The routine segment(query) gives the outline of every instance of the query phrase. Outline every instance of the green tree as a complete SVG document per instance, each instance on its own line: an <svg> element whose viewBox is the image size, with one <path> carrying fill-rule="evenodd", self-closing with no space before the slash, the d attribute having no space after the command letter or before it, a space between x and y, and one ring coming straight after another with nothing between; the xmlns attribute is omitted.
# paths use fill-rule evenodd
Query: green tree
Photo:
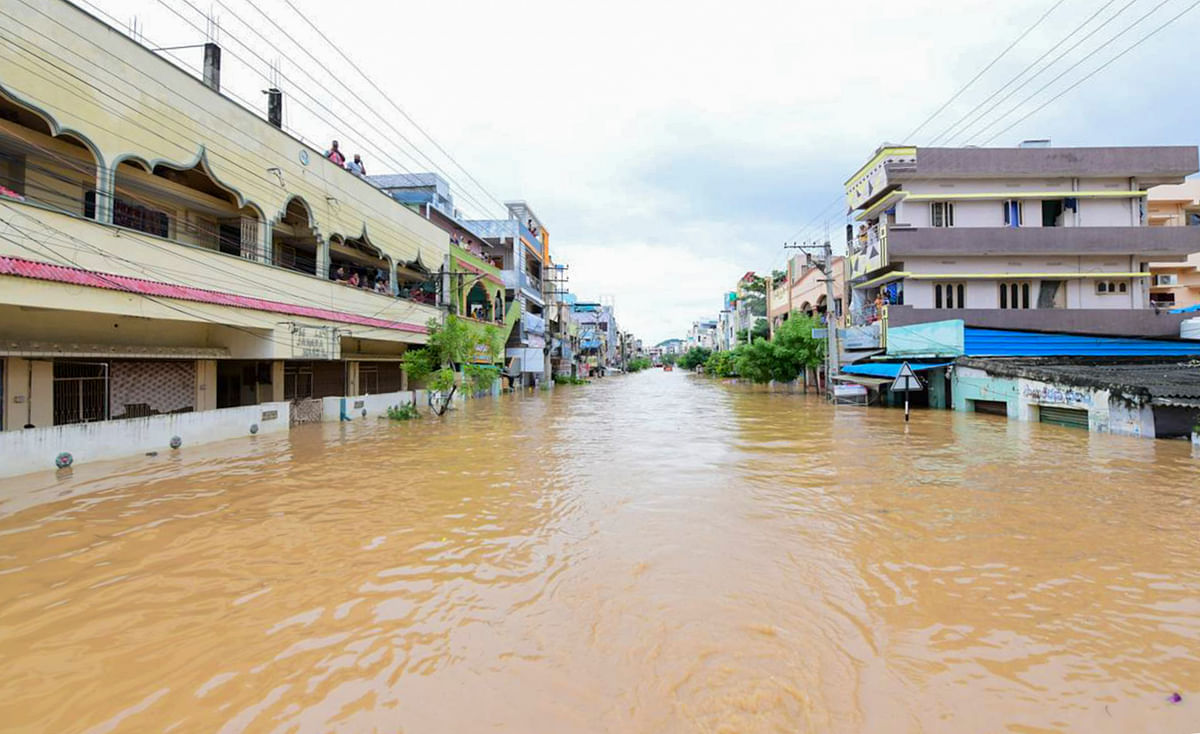
<svg viewBox="0 0 1200 734"><path fill-rule="evenodd" d="M685 369L690 370L705 363L713 351L702 347L693 347L678 360L679 366Z"/></svg>
<svg viewBox="0 0 1200 734"><path fill-rule="evenodd" d="M755 322L750 334L750 338L748 342L757 339L770 339L770 331L769 324L766 318L758 318Z"/></svg>
<svg viewBox="0 0 1200 734"><path fill-rule="evenodd" d="M438 415L444 413L458 387L459 381L457 376L461 371L462 381L474 391L486 389L496 378L496 370L471 362L478 355L477 346L483 346L493 363L497 360L503 348L503 334L497 327L489 325L480 328L449 314L443 323L431 318L427 325L429 329L426 347L406 352L403 359L404 367L410 378L424 383L426 388L447 395L440 409L435 409Z"/></svg>
<svg viewBox="0 0 1200 734"><path fill-rule="evenodd" d="M741 346L737 350L713 352L709 357L704 364L704 372L713 376L722 378L735 376L738 374L736 364Z"/></svg>
<svg viewBox="0 0 1200 734"><path fill-rule="evenodd" d="M630 359L626 366L627 372L638 372L649 368L653 365L650 359L642 357Z"/></svg>
<svg viewBox="0 0 1200 734"><path fill-rule="evenodd" d="M664 365L675 365L678 359L678 355L672 353L668 353L661 356L661 363Z"/></svg>
<svg viewBox="0 0 1200 734"><path fill-rule="evenodd" d="M789 382L800 376L806 368L817 367L823 363L825 352L825 341L812 338L812 329L820 326L818 319L796 313L776 329L774 340L756 339L749 345L740 349L736 365L739 375L758 383L764 383L772 381Z"/></svg>

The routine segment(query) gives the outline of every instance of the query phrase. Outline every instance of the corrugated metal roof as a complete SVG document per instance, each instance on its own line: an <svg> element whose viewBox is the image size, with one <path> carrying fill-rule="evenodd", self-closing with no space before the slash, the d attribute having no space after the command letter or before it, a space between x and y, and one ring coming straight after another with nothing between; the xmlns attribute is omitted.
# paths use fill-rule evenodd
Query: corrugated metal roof
<svg viewBox="0 0 1200 734"><path fill-rule="evenodd" d="M1058 383L1106 389L1118 389L1130 393L1147 395L1153 398L1200 399L1200 360L1185 362L1157 363L1148 362L1096 363L1046 363L1035 360L980 360L966 359L965 366L980 367L994 373Z"/></svg>
<svg viewBox="0 0 1200 734"><path fill-rule="evenodd" d="M967 356L1089 356L1102 357L1165 356L1169 357L1200 355L1200 341L1186 340L1176 341L1132 338L1092 336L986 329L967 327L964 334L964 351Z"/></svg>

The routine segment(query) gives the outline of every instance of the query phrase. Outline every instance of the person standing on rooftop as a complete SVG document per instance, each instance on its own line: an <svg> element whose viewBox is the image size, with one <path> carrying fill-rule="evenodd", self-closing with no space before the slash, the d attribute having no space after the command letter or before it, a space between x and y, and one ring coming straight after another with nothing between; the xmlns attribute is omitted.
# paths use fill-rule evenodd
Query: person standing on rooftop
<svg viewBox="0 0 1200 734"><path fill-rule="evenodd" d="M333 140L331 146L330 150L326 151L325 156L327 158L339 166L344 166L346 159L339 149L339 144L337 140Z"/></svg>
<svg viewBox="0 0 1200 734"><path fill-rule="evenodd" d="M361 176L365 176L365 166L362 161L360 154L355 154L353 161L346 166L348 170L357 175Z"/></svg>

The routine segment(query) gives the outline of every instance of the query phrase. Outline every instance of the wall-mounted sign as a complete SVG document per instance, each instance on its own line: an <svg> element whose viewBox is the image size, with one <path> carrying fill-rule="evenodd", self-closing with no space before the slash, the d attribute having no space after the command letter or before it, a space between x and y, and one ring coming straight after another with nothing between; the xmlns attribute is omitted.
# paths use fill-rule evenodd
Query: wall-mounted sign
<svg viewBox="0 0 1200 734"><path fill-rule="evenodd" d="M309 152L305 149L301 149L299 152L299 160L302 165L307 166L309 163Z"/></svg>
<svg viewBox="0 0 1200 734"><path fill-rule="evenodd" d="M324 360L335 360L340 359L340 341L337 330L333 327L307 326L294 325L292 329L291 338L292 358L299 359Z"/></svg>

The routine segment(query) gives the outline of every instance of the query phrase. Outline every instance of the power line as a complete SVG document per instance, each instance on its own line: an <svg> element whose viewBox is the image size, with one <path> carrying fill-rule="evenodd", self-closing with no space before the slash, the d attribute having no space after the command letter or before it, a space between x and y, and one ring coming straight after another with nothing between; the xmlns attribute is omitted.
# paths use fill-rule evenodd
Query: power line
<svg viewBox="0 0 1200 734"><path fill-rule="evenodd" d="M424 158L427 163L453 183L453 177L426 154L410 139L384 116L377 113L362 97L350 90L358 104L349 110L376 134L386 137L385 133L373 124L359 110L368 110L398 137ZM245 27L279 54L289 56L270 39L239 15L222 0L215 1ZM312 73L299 64L294 65L308 79L332 99L339 99L338 95ZM482 215L487 216L488 208L463 187L459 193L477 207ZM281 34L288 35L271 16L263 11L251 1L249 5ZM327 106L318 101L305 91L305 96L320 105L354 133L360 135L359 131L347 125L344 119ZM265 60L235 34L227 30L226 34L265 63ZM318 66L324 66L321 61L304 46L293 41L294 45ZM197 13L203 13L189 0L180 0ZM425 167L415 156L405 152L420 169ZM163 0L158 1L180 17L184 18ZM301 88L285 75L280 76L297 88ZM380 150L384 148L372 139L371 145ZM401 165L401 172L413 173ZM321 119L328 125L328 120Z"/></svg>
<svg viewBox="0 0 1200 734"><path fill-rule="evenodd" d="M278 72L280 77L291 85L294 90L322 109L336 121L340 127L350 131L376 149L380 156L402 172L414 173L387 152L385 148L366 135L322 101L305 89L304 85L298 84L282 72ZM270 62L235 34L227 32L226 35L236 41L239 45L262 63L269 66ZM158 0L159 4L199 32L201 28L164 0ZM306 70L300 69L331 99L338 99L337 94L324 85ZM270 79L261 71L255 70L254 65L228 48L229 55L243 62L267 82L271 83ZM328 118L324 117L302 102L295 98L300 107L327 125L333 126ZM354 114L377 135L383 135L382 131L360 114ZM462 194L486 215L487 207L481 204L464 190ZM281 49L260 33L253 31L278 53L283 54ZM203 12L189 0L180 0L195 12L203 16ZM418 159L412 153L404 152L418 168L423 167ZM402 132L389 125L397 136L412 145ZM247 27L253 30L251 26L234 13L235 17ZM360 97L358 101L366 108L370 108ZM414 144L413 149L418 150Z"/></svg>
<svg viewBox="0 0 1200 734"><path fill-rule="evenodd" d="M1061 97L1138 46L1164 29L1169 25L1200 5L1200 0L1195 1L1179 13L1151 31L1123 50L1100 66L1096 68L1036 108L987 139L985 144L1015 126Z"/></svg>
<svg viewBox="0 0 1200 734"><path fill-rule="evenodd" d="M1019 73L1012 77L1003 85L982 100L978 104L936 136L930 139L930 145L934 145L939 140L951 134L951 132L1020 78L1027 72L1065 43L1073 36L1089 24L1117 0L1108 1L1056 43L1051 45L1043 54L1023 68ZM993 109L1054 64L1063 56L1060 55L987 110L980 114L980 119L985 116ZM1118 16L1134 2L1131 2L1119 10L1064 53L1068 53L1081 43L1085 41ZM967 127L973 125L976 121L972 121ZM949 137L945 142L949 143Z"/></svg>
<svg viewBox="0 0 1200 734"><path fill-rule="evenodd" d="M141 108L135 106L32 50L0 30L0 38L4 38L15 48L23 50L27 55L40 61L47 66L57 69L80 84L83 90L100 94L135 115L151 119L158 129L151 129L124 112L94 101L98 107L157 138L189 150L197 148L201 143L190 137L191 132L184 129L182 138L172 140L163 133L168 127L163 120L153 119ZM389 217L381 207L371 207L380 217L380 222L387 230L376 233L377 237L393 237L419 247L424 243L416 231L404 224L401 217ZM229 156L223 162L230 167L240 169L252 177L261 178L263 172L271 167L276 161L260 157L263 166L261 170L249 168L234 156ZM240 148L254 156L253 151L240 142L210 126L207 131L229 142L232 148ZM125 134L101 125L93 125L92 127L130 142L135 142ZM35 70L17 63L17 66L49 83L62 83ZM387 201L387 207L403 206L386 194L375 188L382 201ZM141 93L153 96L158 93L126 80L126 84ZM24 92L26 98L45 107L46 102ZM209 112L196 103L184 98L200 112ZM50 39L28 25L20 24L44 38ZM404 237L400 231L407 232L415 236L415 240ZM324 191L327 202L330 193L327 187ZM139 73L149 77L148 73L137 69ZM104 51L116 59L121 60L110 52ZM409 210L405 209L408 215L416 216ZM343 170L348 177L354 175ZM7 16L19 23L19 19ZM1 10L0 15L8 15ZM76 32L79 38L85 38Z"/></svg>
<svg viewBox="0 0 1200 734"><path fill-rule="evenodd" d="M989 128L998 123L1074 69L1127 33L1152 15L1171 0L1162 0L1147 13L1146 13L1121 29L1081 58L1076 61L1030 95L979 129L966 134L964 141L976 136L984 134ZM1080 44L1076 43L1072 48L1055 58L1055 62L1061 59L1068 53ZM1107 21L1081 40L1085 40L1107 24ZM1121 14L1130 5L1125 5L1114 17ZM989 111L1001 103L997 102ZM1012 92L1004 98L1011 98ZM1033 81L1031 77L1028 81Z"/></svg>
<svg viewBox="0 0 1200 734"><path fill-rule="evenodd" d="M1038 19L1016 38L964 85L960 88L928 117L904 138L909 141L922 129L942 112L1006 55L1018 44L1042 23L1049 15L1062 5L1065 0L1058 0L1038 18Z"/></svg>
<svg viewBox="0 0 1200 734"><path fill-rule="evenodd" d="M320 28L315 25L306 14L301 11L293 4L292 0L283 1L313 30L349 64L378 94L389 102L394 109L418 129L429 141L461 170L491 199L504 209L504 205L493 196L427 132L411 117L401 108L374 82L372 78L359 68L339 46L331 41Z"/></svg>

